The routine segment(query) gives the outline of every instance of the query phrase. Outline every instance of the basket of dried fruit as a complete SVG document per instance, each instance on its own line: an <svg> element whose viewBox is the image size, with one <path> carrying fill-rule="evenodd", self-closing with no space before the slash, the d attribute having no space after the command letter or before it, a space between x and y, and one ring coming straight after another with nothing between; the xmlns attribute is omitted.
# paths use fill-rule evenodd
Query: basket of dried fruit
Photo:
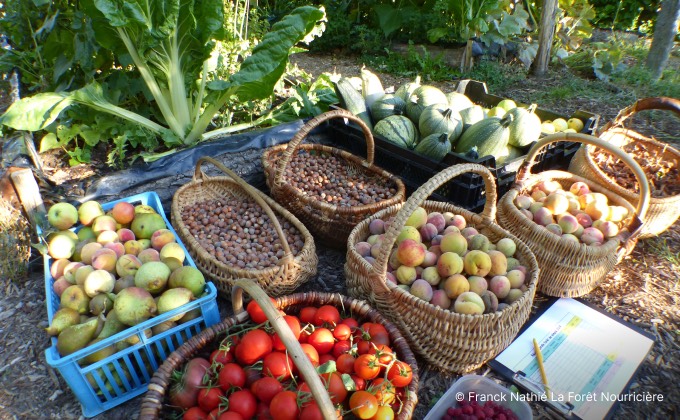
<svg viewBox="0 0 680 420"><path fill-rule="evenodd" d="M264 194L247 183L219 162L209 157L202 157L197 162L192 181L179 188L174 194L171 213L173 225L199 269L215 283L219 292L230 295L233 280L240 278L254 279L270 295L277 296L290 293L316 274L318 260L313 238L304 225L293 215ZM203 162L210 162L228 176L207 177L200 168Z"/></svg>
<svg viewBox="0 0 680 420"><path fill-rule="evenodd" d="M636 160L644 170L651 187L651 198L644 225L640 234L641 238L653 236L660 234L670 227L680 216L680 151L666 144L624 127L624 121L638 112L645 110L669 110L680 116L680 101L672 98L661 97L642 99L621 111L615 119L603 127L599 134L600 138L622 149ZM639 187L633 174L622 161L601 149L590 146L579 148L570 165L569 171L594 181L634 204L639 201Z"/></svg>
<svg viewBox="0 0 680 420"><path fill-rule="evenodd" d="M263 154L262 161L268 186L274 199L302 220L312 233L320 240L333 247L344 248L348 237L353 227L367 217L384 208L403 201L405 197L405 186L399 178L380 168L374 164L374 143L371 131L362 120L345 110L339 109L319 115L307 122L296 134L287 145L281 145L270 148ZM362 129L368 149L366 160L343 150L321 144L300 144L312 129L333 118L345 118L358 124Z"/></svg>
<svg viewBox="0 0 680 420"><path fill-rule="evenodd" d="M535 254L540 270L538 290L548 295L562 297L577 297L588 293L599 284L624 255L630 252L636 243L649 203L649 188L644 172L636 162L623 151L597 137L576 133L557 133L540 140L531 148L523 165L519 168L516 184L498 202L498 223L522 240ZM547 145L557 141L568 141L582 143L605 149L625 162L642 186L642 193L635 209L622 197L588 179L563 171L546 171L531 175L530 170L538 153Z"/></svg>
<svg viewBox="0 0 680 420"><path fill-rule="evenodd" d="M139 418L143 420L197 416L201 418L216 418L337 419L347 415L352 418L393 418L404 420L412 418L417 402L418 380L417 365L413 353L397 328L365 302L337 294L313 292L296 294L270 299L252 280L238 279L232 298L235 315L203 331L173 352L154 374L142 403ZM243 310L242 289L254 298L247 307L247 312ZM177 373L182 373L183 379L177 380Z"/></svg>
<svg viewBox="0 0 680 420"><path fill-rule="evenodd" d="M399 327L415 352L433 367L449 373L464 373L478 368L508 346L529 317L538 279L538 263L527 246L495 223L496 203L496 190L494 177L488 169L478 164L463 164L452 166L438 173L412 194L406 203L392 206L377 213L356 226L348 240L345 274L350 295L367 300ZM487 200L480 215L448 203L426 200L437 188L455 177L469 172L480 175L484 181Z"/></svg>

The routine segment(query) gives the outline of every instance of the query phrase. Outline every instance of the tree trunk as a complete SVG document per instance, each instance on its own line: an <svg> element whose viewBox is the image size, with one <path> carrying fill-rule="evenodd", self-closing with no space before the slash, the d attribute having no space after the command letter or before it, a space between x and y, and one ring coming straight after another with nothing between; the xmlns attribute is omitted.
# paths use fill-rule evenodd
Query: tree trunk
<svg viewBox="0 0 680 420"><path fill-rule="evenodd" d="M680 17L680 0L664 0L661 5L661 9L658 14L654 32L653 40L647 57L646 64L652 73L655 80L659 79L668 60L673 45L673 41L676 34Z"/></svg>
<svg viewBox="0 0 680 420"><path fill-rule="evenodd" d="M558 4L558 0L544 0L542 9L539 30L539 36L538 40L539 44L537 54L531 66L530 73L536 76L543 76L547 72L550 59L552 42L554 37L556 13Z"/></svg>

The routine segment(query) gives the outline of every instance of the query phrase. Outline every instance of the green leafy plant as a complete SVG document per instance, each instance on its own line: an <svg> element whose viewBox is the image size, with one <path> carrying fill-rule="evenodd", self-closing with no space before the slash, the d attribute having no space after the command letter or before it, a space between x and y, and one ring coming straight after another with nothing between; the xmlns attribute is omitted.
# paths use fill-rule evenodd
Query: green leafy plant
<svg viewBox="0 0 680 420"><path fill-rule="evenodd" d="M63 111L74 104L81 104L131 122L161 137L167 146L191 145L200 140L210 138L210 133L205 133L213 117L229 99L236 97L241 101L257 100L271 95L276 84L284 72L289 55L299 41L307 41L322 32L323 9L304 7L296 9L272 27L241 65L239 70L226 80L207 81L208 59L213 49L214 41L223 37L223 2L219 0L204 0L197 2L186 0L165 1L161 0L85 0L83 4L84 10L92 19L97 41L115 54L121 64L134 67L140 74L159 114L156 121L114 104L105 96L105 91L99 83L93 82L83 88L69 92L46 92L22 100L12 105L0 119L0 123L16 129L34 131L44 129L56 120Z"/></svg>

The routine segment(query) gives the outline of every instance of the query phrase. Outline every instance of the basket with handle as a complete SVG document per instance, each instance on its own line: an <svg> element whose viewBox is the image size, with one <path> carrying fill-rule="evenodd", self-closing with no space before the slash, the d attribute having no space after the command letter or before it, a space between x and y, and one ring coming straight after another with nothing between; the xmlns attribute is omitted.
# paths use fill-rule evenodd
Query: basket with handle
<svg viewBox="0 0 680 420"><path fill-rule="evenodd" d="M287 145L280 145L267 149L261 157L267 184L274 199L298 217L321 242L336 248L344 248L348 237L353 227L367 217L384 208L403 201L405 197L405 186L399 178L374 164L374 143L371 131L362 120L345 110L340 109L324 113L308 121L296 134ZM316 155L336 157L342 164L344 173L354 176L360 176L374 185L364 185L364 190L369 190L372 186L381 185L387 191L380 200L363 204L359 199L340 205L333 201L323 201L312 196L307 180L301 179L299 183L305 187L296 187L289 182L289 164L295 154L301 158ZM367 146L367 156L365 160L348 152L329 146L317 144L300 144L314 128L333 118L345 118L359 125L365 137ZM335 184L334 177L342 175L330 173L327 180L328 184Z"/></svg>
<svg viewBox="0 0 680 420"><path fill-rule="evenodd" d="M637 157L630 152L639 146L650 153L658 161L673 168L665 177L664 183L669 183L680 190L680 151L671 146L639 133L624 126L624 121L642 110L664 110L671 111L680 117L680 101L674 98L662 97L654 97L639 100L632 105L622 110L615 119L603 127L599 132L598 137L632 154L633 158ZM639 187L635 185L633 189L624 187L618 183L608 174L604 170L596 158L596 148L592 146L579 148L572 160L569 171L600 184L635 205L640 199ZM677 221L680 216L680 193L674 192L668 193L653 186L648 210L645 217L645 222L640 234L640 238L655 236L661 234ZM644 166L646 162L639 162Z"/></svg>
<svg viewBox="0 0 680 420"><path fill-rule="evenodd" d="M649 187L644 173L638 164L629 156L619 149L596 137L578 133L557 133L539 140L530 150L525 161L518 171L516 185L498 201L498 221L500 225L520 238L535 254L541 271L538 286L539 291L550 296L565 297L577 297L588 293L596 287L616 264L635 246L649 202ZM530 192L534 186L544 181L557 181L565 191L575 182L585 182L589 187L590 191L606 195L609 203L625 207L628 211L628 216L618 234L599 245L589 245L568 241L530 220L517 207L514 202L518 195ZM633 172L642 186L642 194L636 208L620 196L588 179L563 171L547 171L531 175L530 170L539 151L548 144L557 141L570 141L593 145L606 150L623 160Z"/></svg>
<svg viewBox="0 0 680 420"><path fill-rule="evenodd" d="M409 364L413 370L413 380L409 385L400 411L395 417L400 420L411 419L417 403L418 382L417 367L415 357L398 329L367 303L335 293L312 292L295 294L279 297L273 303L265 292L254 282L248 279L237 279L232 290L232 303L235 314L195 336L172 353L158 369L150 381L149 388L141 404L139 420L149 420L162 418L169 408L165 403L166 392L168 392L173 371L178 370L192 358L204 354L208 354L219 345L219 339L229 333L230 329L249 320L248 314L243 308L243 294L244 290L260 305L272 326L283 342L287 352L311 390L312 395L320 408L325 419L336 419L336 412L325 387L308 357L304 352L280 312L293 313L306 306L332 305L351 314L359 320L382 324L388 332L394 351L399 359Z"/></svg>
<svg viewBox="0 0 680 420"><path fill-rule="evenodd" d="M348 239L345 274L350 295L367 300L399 327L415 352L434 368L450 373L465 373L476 369L507 347L529 317L538 279L538 265L534 256L527 246L495 223L496 203L496 190L494 178L489 169L477 164L463 164L452 166L440 172L415 191L405 203L388 207L357 225ZM461 314L436 306L409 293L386 279L389 256L397 238L408 218L418 207L422 207L428 212L450 212L464 217L468 226L487 236L490 241L496 242L504 238L511 238L517 246L515 257L527 270L525 283L528 289L519 298L502 310L486 314L475 315ZM484 181L487 200L481 214L476 214L449 203L426 200L436 189L453 178L467 172L481 175ZM387 220L394 217L382 240L378 256L371 265L355 248L356 243L365 241L370 234L369 225L375 219Z"/></svg>
<svg viewBox="0 0 680 420"><path fill-rule="evenodd" d="M210 157L202 157L197 162L193 179L178 189L174 194L171 212L173 225L199 269L208 277L213 280L219 292L229 297L231 290L231 286L234 280L240 278L254 279L270 295L277 296L290 293L316 274L318 259L313 237L302 223L293 215L264 194L248 184L227 167ZM209 244L193 235L187 220L183 220L184 211L209 200L222 200L226 198L234 198L240 201L254 201L263 209L275 231L283 254L276 263L264 268L252 269L241 267L226 260L221 260L206 249L206 245L213 246L220 238L209 238ZM303 243L294 250L288 241L282 223L291 231L297 230L301 236ZM205 163L211 163L226 174L226 176L207 177L200 167Z"/></svg>

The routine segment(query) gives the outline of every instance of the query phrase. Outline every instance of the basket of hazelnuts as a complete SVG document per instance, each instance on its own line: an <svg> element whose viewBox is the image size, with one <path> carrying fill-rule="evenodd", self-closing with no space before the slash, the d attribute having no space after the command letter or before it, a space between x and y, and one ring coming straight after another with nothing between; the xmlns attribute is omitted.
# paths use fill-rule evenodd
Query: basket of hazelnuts
<svg viewBox="0 0 680 420"><path fill-rule="evenodd" d="M241 278L253 279L271 296L288 295L316 274L318 261L313 237L303 224L292 214L263 193L250 185L221 163L209 157L203 157L198 160L192 181L179 188L174 194L171 215L173 225L199 269L214 281L219 292L229 298L235 280ZM224 172L226 176L207 177L200 168L206 161Z"/></svg>
<svg viewBox="0 0 680 420"><path fill-rule="evenodd" d="M374 164L374 143L371 131L362 120L345 110L339 109L319 115L307 122L296 134L287 145L278 145L266 150L262 159L267 184L274 199L304 222L317 239L330 246L344 249L349 235L356 224L384 208L403 202L405 198L405 186L399 178ZM334 118L345 118L359 125L366 139L367 155L365 159L339 149L319 144L300 144L314 127Z"/></svg>

